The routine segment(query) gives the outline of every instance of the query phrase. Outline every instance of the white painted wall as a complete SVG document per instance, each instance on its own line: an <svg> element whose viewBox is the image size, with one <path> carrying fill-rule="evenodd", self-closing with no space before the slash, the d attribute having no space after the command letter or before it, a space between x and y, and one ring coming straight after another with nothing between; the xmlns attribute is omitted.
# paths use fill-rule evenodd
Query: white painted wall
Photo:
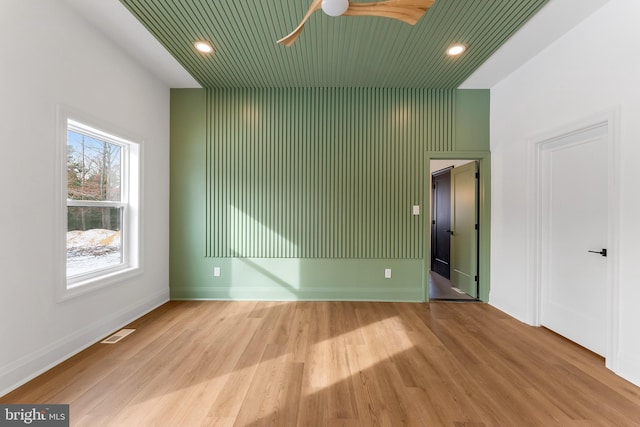
<svg viewBox="0 0 640 427"><path fill-rule="evenodd" d="M95 30L62 1L3 0L0 16L0 243L0 395L69 355L90 344L168 299L169 125L169 88L152 75ZM125 282L59 303L55 296L54 254L55 188L54 184L56 133L56 107L59 103L101 119L144 140L143 177L143 274Z"/></svg>
<svg viewBox="0 0 640 427"><path fill-rule="evenodd" d="M458 89L482 89L491 88L543 50L605 4L611 0L549 0L538 13L533 16L488 59L477 69L460 85Z"/></svg>
<svg viewBox="0 0 640 427"><path fill-rule="evenodd" d="M640 27L637 22L640 15L640 3L636 0L612 0L583 22L491 89L492 209L492 286L490 300L494 306L524 321L529 321L526 293L527 249L527 140L548 131L561 128L612 108L621 108L620 135L621 164L619 170L621 205L619 271L620 294L619 343L616 372L640 386L640 311L637 307L640 296L640 274L637 266L640 259L640 191L640 170L635 163L640 154L640 59L634 44L640 37Z"/></svg>

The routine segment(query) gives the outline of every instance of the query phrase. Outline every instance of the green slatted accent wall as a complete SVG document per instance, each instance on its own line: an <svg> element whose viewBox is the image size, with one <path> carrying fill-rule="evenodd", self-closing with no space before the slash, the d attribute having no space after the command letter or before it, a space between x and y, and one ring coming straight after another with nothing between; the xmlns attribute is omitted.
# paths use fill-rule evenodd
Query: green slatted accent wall
<svg viewBox="0 0 640 427"><path fill-rule="evenodd" d="M453 90L308 88L302 89L207 89L206 182L206 256L217 258L229 257L252 258L387 258L420 259L423 255L423 222L412 214L412 205L424 205L424 151L453 151L455 120L455 94Z"/></svg>

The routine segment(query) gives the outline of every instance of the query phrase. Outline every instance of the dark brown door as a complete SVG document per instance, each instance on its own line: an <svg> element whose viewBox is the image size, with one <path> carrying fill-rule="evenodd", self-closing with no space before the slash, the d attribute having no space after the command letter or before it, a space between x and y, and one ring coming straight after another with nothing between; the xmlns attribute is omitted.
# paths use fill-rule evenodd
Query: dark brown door
<svg viewBox="0 0 640 427"><path fill-rule="evenodd" d="M450 278L450 240L451 218L451 177L450 168L445 170L436 172L432 174L433 198L432 204L433 208L432 217L432 254L431 267L433 271L448 279Z"/></svg>

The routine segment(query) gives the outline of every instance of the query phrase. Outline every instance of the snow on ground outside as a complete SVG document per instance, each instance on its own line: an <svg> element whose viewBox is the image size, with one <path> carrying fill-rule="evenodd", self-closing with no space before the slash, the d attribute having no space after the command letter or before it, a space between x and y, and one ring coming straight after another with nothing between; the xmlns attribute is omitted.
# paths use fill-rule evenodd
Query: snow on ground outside
<svg viewBox="0 0 640 427"><path fill-rule="evenodd" d="M118 265L122 262L121 255L121 235L119 231L100 229L93 229L84 231L76 230L67 232L67 276L71 276Z"/></svg>

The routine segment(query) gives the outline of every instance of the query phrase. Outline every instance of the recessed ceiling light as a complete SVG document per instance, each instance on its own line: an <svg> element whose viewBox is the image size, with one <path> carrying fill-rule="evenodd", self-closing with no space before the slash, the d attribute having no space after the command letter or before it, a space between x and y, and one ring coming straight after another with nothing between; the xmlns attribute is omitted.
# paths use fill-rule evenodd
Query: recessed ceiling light
<svg viewBox="0 0 640 427"><path fill-rule="evenodd" d="M447 54L450 56L457 56L463 53L466 49L465 45L460 44L457 44L453 45L447 49Z"/></svg>
<svg viewBox="0 0 640 427"><path fill-rule="evenodd" d="M213 52L213 48L209 42L203 41L199 41L195 43L194 44L195 48L199 51L203 53L209 53Z"/></svg>

